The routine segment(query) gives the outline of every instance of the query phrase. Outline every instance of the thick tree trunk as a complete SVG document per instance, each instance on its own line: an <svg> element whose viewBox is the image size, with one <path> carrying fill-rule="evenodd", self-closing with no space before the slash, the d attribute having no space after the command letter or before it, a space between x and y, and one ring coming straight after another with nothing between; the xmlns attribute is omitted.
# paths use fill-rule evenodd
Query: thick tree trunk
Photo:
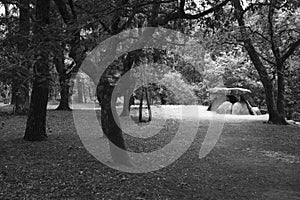
<svg viewBox="0 0 300 200"><path fill-rule="evenodd" d="M112 97L114 87L110 85L110 84L104 76L100 81L98 87L101 87L101 89L97 89L97 91L101 91L101 93L97 92L97 96L100 101L101 111L101 121L102 129L104 133L110 142L110 150L113 162L116 164L126 165L127 166L131 166L130 160L126 151L125 143L123 137L122 130L120 129L120 125L115 105L117 97Z"/></svg>
<svg viewBox="0 0 300 200"><path fill-rule="evenodd" d="M115 87L110 84L105 71L102 75L97 86L97 97L101 107L101 121L102 129L104 133L110 142L110 151L112 159L114 163L128 166L132 166L130 159L127 153L122 131L120 127L119 119L117 114L115 105L117 96L113 97L113 90ZM111 43L106 51L107 60L109 60L116 57L116 52L119 42L117 39L111 41ZM112 34L118 34L119 28L118 30L118 25L120 17L116 12L116 19L111 26ZM119 1L118 0L118 4L123 2ZM106 59L104 57L104 64ZM123 73L127 72L125 69Z"/></svg>
<svg viewBox="0 0 300 200"><path fill-rule="evenodd" d="M49 78L50 74L48 61L49 53L46 49L38 49L36 64L34 66L34 78L30 105L24 138L25 140L32 141L40 141L46 139L46 115L48 99L49 87ZM43 27L50 23L49 18L50 0L37 0L36 9L36 15L37 23L35 28L35 32L36 39L42 44L50 41L44 37L48 34L46 34ZM43 45L47 46L46 44Z"/></svg>
<svg viewBox="0 0 300 200"><path fill-rule="evenodd" d="M253 59L251 59L259 74L259 75L264 87L266 99L266 102L269 114L269 123L286 125L287 123L283 115L278 112L275 102L274 89L273 85L265 70L262 70L263 65L259 65L260 62L254 57L251 58ZM251 55L254 53L250 53Z"/></svg>
<svg viewBox="0 0 300 200"><path fill-rule="evenodd" d="M285 112L284 99L284 91L285 87L284 82L283 68L284 67L280 66L278 67L277 76L278 77L277 84L277 108L279 113L283 116L285 116Z"/></svg>
<svg viewBox="0 0 300 200"><path fill-rule="evenodd" d="M279 124L287 124L287 123L283 115L281 115L278 111L275 103L274 90L273 86L271 82L272 81L266 81L268 82L263 81L263 85L265 90L266 102L269 114L269 121L270 123Z"/></svg>
<svg viewBox="0 0 300 200"><path fill-rule="evenodd" d="M266 102L269 114L269 123L277 124L281 124L285 125L288 124L285 119L283 115L278 112L275 102L274 89L272 82L267 73L266 69L263 65L261 61L255 51L254 47L247 41L245 46L252 61L254 65L257 70L264 87L266 99Z"/></svg>
<svg viewBox="0 0 300 200"><path fill-rule="evenodd" d="M117 97L112 97L114 86L111 86L104 72L104 73L100 79L99 83L97 87L97 97L101 107L101 122L102 128L104 133L110 141L110 152L114 163L120 164L128 166L132 166L130 159L127 153L125 143L123 137L122 130L120 129L120 125L115 105ZM112 18L112 23L110 26L111 34L115 35L122 31L119 27L119 23L121 20L121 16L119 12L116 12ZM116 37L116 39L112 41L108 48L106 50L106 56L109 58L106 60L110 60L110 58L116 58L116 52L119 42ZM116 7L124 5L129 0L123 0L121 1L116 1ZM106 59L104 57L104 64ZM125 68L124 73L127 72Z"/></svg>
<svg viewBox="0 0 300 200"><path fill-rule="evenodd" d="M35 68L37 72L35 75L31 97L30 108L27 121L25 134L24 139L30 141L39 141L43 140L47 137L46 132L46 113L48 100L49 84L48 78L50 74L49 72L49 68L47 60L48 54L44 54L37 62Z"/></svg>

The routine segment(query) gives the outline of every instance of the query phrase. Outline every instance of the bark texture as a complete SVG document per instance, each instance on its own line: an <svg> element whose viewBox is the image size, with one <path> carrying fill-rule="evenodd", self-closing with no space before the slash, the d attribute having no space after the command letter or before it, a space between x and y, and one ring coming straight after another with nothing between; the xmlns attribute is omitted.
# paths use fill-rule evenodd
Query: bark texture
<svg viewBox="0 0 300 200"><path fill-rule="evenodd" d="M49 53L46 48L44 49L38 49L37 52L36 64L34 66L34 78L30 105L24 138L25 140L32 141L40 141L46 139L46 113L48 100L49 86L49 76L50 76L48 59ZM36 9L36 15L37 23L35 27L35 37L43 46L47 46L48 38L47 40L46 35L44 28L46 25L50 23L49 18L50 0L37 0Z"/></svg>

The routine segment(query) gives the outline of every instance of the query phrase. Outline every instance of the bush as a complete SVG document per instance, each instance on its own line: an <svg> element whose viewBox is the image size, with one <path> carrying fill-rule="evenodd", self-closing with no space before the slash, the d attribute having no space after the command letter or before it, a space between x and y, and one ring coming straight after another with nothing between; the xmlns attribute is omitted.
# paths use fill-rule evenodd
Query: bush
<svg viewBox="0 0 300 200"><path fill-rule="evenodd" d="M197 104L197 97L195 94L194 90L194 86L189 85L188 83L184 81L181 75L177 72L170 72L166 74L165 74L163 78L161 79L159 83L165 88L164 95L166 96L166 100L168 104L177 104L186 105Z"/></svg>

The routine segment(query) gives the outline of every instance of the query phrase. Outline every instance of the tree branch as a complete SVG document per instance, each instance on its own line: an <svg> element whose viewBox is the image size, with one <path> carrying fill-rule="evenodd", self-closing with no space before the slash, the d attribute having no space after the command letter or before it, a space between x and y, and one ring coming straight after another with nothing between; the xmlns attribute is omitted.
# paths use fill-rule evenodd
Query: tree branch
<svg viewBox="0 0 300 200"><path fill-rule="evenodd" d="M268 17L269 29L270 41L271 45L271 49L274 55L275 59L278 65L281 61L280 60L280 51L277 45L276 46L276 41L274 40L274 36L273 19L275 10L275 6L277 2L277 0L271 0L271 3L269 7Z"/></svg>
<svg viewBox="0 0 300 200"><path fill-rule="evenodd" d="M269 3L250 3L249 6L244 9L243 13L246 13L247 11L255 9L255 7L263 6L267 6L271 4Z"/></svg>
<svg viewBox="0 0 300 200"><path fill-rule="evenodd" d="M59 11L63 19L66 24L71 24L73 22L73 18L70 14L67 7L66 3L62 0L54 0L55 3L58 8Z"/></svg>
<svg viewBox="0 0 300 200"><path fill-rule="evenodd" d="M75 12L73 0L68 0L69 5L73 16L73 19L77 19L77 13Z"/></svg>
<svg viewBox="0 0 300 200"><path fill-rule="evenodd" d="M104 29L106 31L110 34L111 34L111 31L107 25L100 19L98 21Z"/></svg>
<svg viewBox="0 0 300 200"><path fill-rule="evenodd" d="M262 62L259 54L255 49L251 40L247 34L246 31L244 18L243 13L244 15L244 11L241 5L240 0L231 0L234 6L235 10L235 15L238 22L240 28L240 32L242 36L244 44L245 44L245 49L246 49L251 60L258 72L260 76L263 83L267 84L267 83L269 79L268 73Z"/></svg>
<svg viewBox="0 0 300 200"><path fill-rule="evenodd" d="M290 47L286 53L285 52L281 59L283 63L285 61L290 57L288 56L291 56L297 48L298 47L300 46L300 39L298 39L298 40L291 44Z"/></svg>
<svg viewBox="0 0 300 200"><path fill-rule="evenodd" d="M250 30L250 32L251 32L258 35L259 36L268 42L272 43L271 42L271 41L261 33L257 31L253 30L251 29L253 28L246 26L248 27L244 27Z"/></svg>
<svg viewBox="0 0 300 200"><path fill-rule="evenodd" d="M164 19L158 19L158 25L164 25L168 23L169 21L173 21L177 19L198 19L205 16L218 10L222 7L226 5L230 0L225 0L221 3L220 3L213 7L197 14L187 14L181 10L178 11L167 15ZM182 0L181 3L183 4Z"/></svg>
<svg viewBox="0 0 300 200"><path fill-rule="evenodd" d="M185 5L185 0L180 0L180 4L179 11L182 13L186 12L184 11Z"/></svg>
<svg viewBox="0 0 300 200"><path fill-rule="evenodd" d="M271 65L276 66L276 63L270 60L266 57L262 55L263 54L256 51L257 55L265 61Z"/></svg>

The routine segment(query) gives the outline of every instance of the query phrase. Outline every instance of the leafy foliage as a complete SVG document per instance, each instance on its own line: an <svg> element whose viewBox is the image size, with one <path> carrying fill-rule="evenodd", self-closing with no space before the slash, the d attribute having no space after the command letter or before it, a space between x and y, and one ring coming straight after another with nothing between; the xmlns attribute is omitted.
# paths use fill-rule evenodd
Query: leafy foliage
<svg viewBox="0 0 300 200"><path fill-rule="evenodd" d="M168 95L167 96L167 101L171 104L178 104L189 105L196 104L197 102L197 98L194 92L194 87L185 82L180 73L176 72L170 72L166 74L165 74L163 78L161 79L160 84L164 86L167 90Z"/></svg>

